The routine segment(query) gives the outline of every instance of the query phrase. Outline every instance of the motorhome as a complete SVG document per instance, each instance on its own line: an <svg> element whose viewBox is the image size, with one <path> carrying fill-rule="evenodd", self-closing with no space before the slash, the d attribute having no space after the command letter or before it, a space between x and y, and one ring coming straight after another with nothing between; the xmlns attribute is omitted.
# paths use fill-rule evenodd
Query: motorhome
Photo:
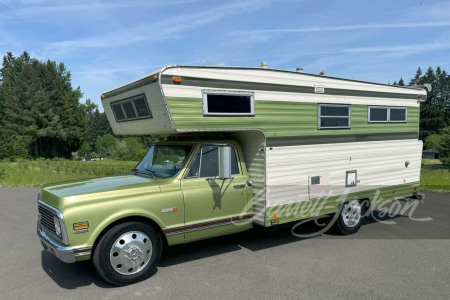
<svg viewBox="0 0 450 300"><path fill-rule="evenodd" d="M157 265L164 243L169 246L248 230L255 226L270 227L324 215L335 215L335 228L344 234L355 233L360 228L366 206L393 199L419 197L422 142L418 139L420 103L426 99L430 86L403 87L290 71L261 68L182 66L175 65L162 68L144 77L107 91L102 96L102 105L115 135L123 136L151 135L160 137L160 141L149 148L147 154L128 175L45 185L38 200L39 212L38 233L44 247L66 263L91 259L101 277L115 285L129 284L146 278Z"/></svg>

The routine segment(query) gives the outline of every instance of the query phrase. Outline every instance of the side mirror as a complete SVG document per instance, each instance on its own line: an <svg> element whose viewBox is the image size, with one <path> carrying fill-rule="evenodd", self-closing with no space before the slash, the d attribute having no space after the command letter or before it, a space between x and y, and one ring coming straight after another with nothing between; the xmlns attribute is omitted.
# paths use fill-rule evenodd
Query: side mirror
<svg viewBox="0 0 450 300"><path fill-rule="evenodd" d="M231 177L231 150L232 152L231 146L222 146L220 147L219 148L219 178L222 179L230 179Z"/></svg>

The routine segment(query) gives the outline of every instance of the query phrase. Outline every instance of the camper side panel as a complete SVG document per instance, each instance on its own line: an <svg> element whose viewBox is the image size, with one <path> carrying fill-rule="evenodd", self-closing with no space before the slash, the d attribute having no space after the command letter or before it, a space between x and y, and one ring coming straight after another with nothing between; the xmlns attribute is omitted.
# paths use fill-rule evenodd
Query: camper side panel
<svg viewBox="0 0 450 300"><path fill-rule="evenodd" d="M269 147L267 151L267 186L266 201L269 214L279 209L280 222L310 217L336 211L339 202L335 199L340 195L349 195L350 199L354 194L358 198L367 198L375 202L412 196L414 188L418 188L420 177L422 142L418 140L388 140L386 141L300 145ZM322 201L320 209L305 209L302 216L302 209L320 200L327 198L331 201Z"/></svg>
<svg viewBox="0 0 450 300"><path fill-rule="evenodd" d="M140 135L157 134L172 133L174 132L170 116L163 98L160 86L157 82L144 85L139 85L135 88L132 86L121 93L114 94L111 96L107 96L102 102L103 107L113 131L117 135ZM140 95L144 95L152 117L140 119L132 119L118 120L112 108L114 104L127 102L126 100Z"/></svg>
<svg viewBox="0 0 450 300"><path fill-rule="evenodd" d="M419 107L417 101L402 99L387 99L352 97L344 97L312 94L308 95L278 92L270 92L254 90L239 90L254 93L255 104L254 116L240 116L236 117L222 116L204 116L203 109L202 89L209 89L209 87L195 87L173 86L165 84L163 87L166 101L175 127L177 131L196 131L223 130L251 128L262 130L267 137L323 136L330 135L346 135L392 133L418 133L419 119ZM344 130L318 130L318 110L319 104L340 104L351 105L351 127ZM393 107L407 107L407 122L394 123L368 123L368 109L370 105Z"/></svg>

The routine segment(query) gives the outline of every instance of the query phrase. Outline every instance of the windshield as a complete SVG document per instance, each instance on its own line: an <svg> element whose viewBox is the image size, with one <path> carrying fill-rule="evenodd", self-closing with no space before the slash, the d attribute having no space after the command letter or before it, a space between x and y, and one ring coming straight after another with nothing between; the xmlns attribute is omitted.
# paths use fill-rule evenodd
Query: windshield
<svg viewBox="0 0 450 300"><path fill-rule="evenodd" d="M148 175L152 177L173 177L181 170L192 148L192 145L153 145L139 164L132 171L133 173Z"/></svg>

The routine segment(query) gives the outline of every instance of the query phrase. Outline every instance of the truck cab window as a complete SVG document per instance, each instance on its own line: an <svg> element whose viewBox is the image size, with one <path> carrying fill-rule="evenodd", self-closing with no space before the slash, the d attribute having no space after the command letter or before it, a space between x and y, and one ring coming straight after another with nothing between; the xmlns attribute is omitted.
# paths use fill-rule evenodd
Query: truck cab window
<svg viewBox="0 0 450 300"><path fill-rule="evenodd" d="M218 150L219 146L211 145L202 146L195 159L187 175L187 178L193 178L214 177L219 175L219 169ZM239 169L236 154L234 149L232 148L231 154L232 174L235 175L239 174Z"/></svg>
<svg viewBox="0 0 450 300"><path fill-rule="evenodd" d="M147 174L154 177L174 177L182 168L192 148L190 145L154 145L149 150L145 156L133 171L137 174Z"/></svg>

